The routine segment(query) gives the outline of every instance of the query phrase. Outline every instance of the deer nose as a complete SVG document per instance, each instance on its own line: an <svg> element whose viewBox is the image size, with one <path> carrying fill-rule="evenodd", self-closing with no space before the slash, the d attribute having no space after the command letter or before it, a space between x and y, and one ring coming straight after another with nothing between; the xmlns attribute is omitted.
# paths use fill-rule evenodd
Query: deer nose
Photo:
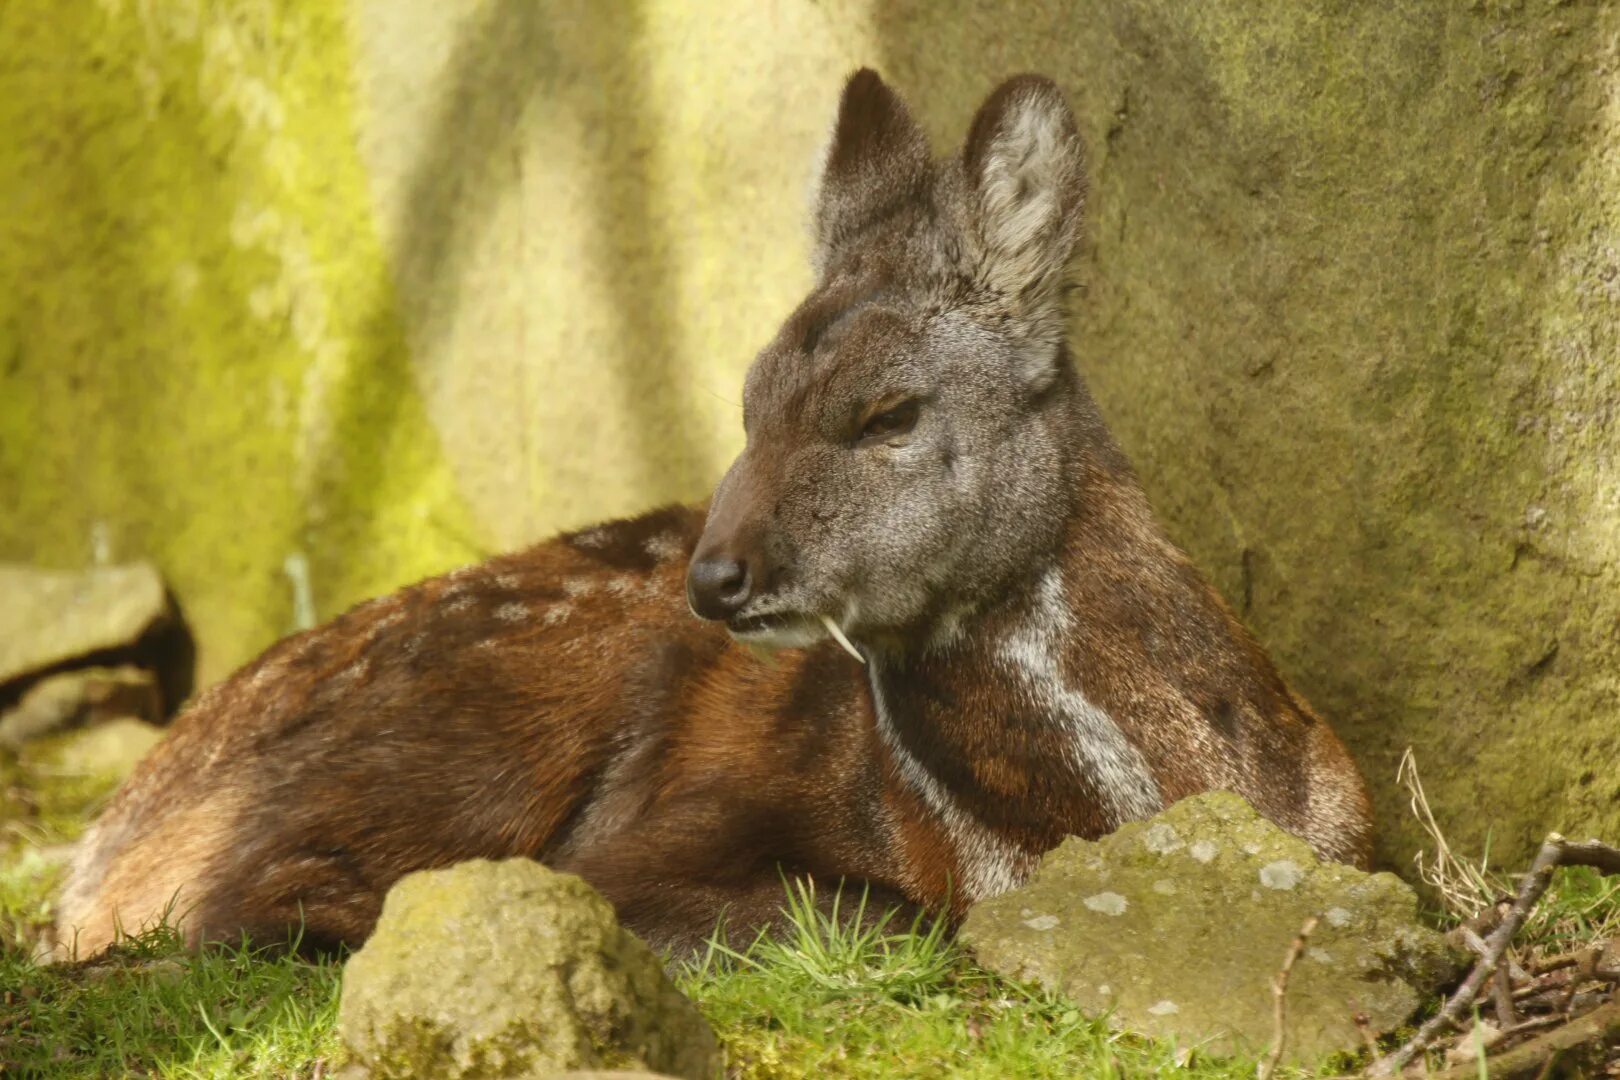
<svg viewBox="0 0 1620 1080"><path fill-rule="evenodd" d="M690 606L699 617L711 620L725 619L735 614L745 605L751 593L752 580L747 563L722 555L695 558L689 568L687 578L687 593Z"/></svg>

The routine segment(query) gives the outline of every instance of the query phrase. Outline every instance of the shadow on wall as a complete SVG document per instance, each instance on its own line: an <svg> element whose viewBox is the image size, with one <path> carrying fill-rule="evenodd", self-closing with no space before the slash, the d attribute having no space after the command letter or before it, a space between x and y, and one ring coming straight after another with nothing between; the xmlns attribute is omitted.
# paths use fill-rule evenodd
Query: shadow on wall
<svg viewBox="0 0 1620 1080"><path fill-rule="evenodd" d="M587 467L602 456L580 446L579 461L550 459L532 437L531 426L559 406L539 395L564 396L581 411L615 418L591 434L623 443L613 456L634 472L630 484L637 491L685 491L710 481L707 450L680 417L689 389L675 362L677 326L670 285L677 275L652 202L658 132L646 81L644 4L494 0L454 26L457 36L419 155L408 169L396 224L395 281L418 365L478 364L481 373L458 385L473 396L449 407L485 411L518 429L513 440L480 448L483 461L504 452L517 457L500 468L500 499L516 503L548 490L544 476ZM521 326L578 318L578 312L533 309L533 287L490 279L485 261L518 272L575 273L592 281L615 309L602 357L590 362L612 378L611 401L588 401L574 384L545 376L579 368L579 358L534 353L505 357L456 355L467 339L456 335L457 320L468 318L473 291L484 286L512 299L492 317L518 322L519 332L495 335L498 348L521 348L530 337L559 341L558 334L523 334ZM556 265L570 255L545 249L541 216L559 211L545 197L568 167L532 159L547 128L579 136L590 214L588 249L576 269ZM525 538L539 539L535 513L516 510ZM515 199L520 211L515 221L498 210Z"/></svg>

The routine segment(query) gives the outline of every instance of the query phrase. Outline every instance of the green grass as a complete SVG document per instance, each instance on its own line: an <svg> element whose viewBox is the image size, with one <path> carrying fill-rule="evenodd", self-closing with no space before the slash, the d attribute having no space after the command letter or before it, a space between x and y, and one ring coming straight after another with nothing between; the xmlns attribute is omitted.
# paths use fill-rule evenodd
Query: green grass
<svg viewBox="0 0 1620 1080"><path fill-rule="evenodd" d="M936 929L824 914L804 891L789 893L790 931L737 952L719 945L675 972L678 983L711 1021L727 1050L731 1075L740 1078L1021 1077L1186 1077L1190 1080L1247 1080L1255 1075L1255 1060L1214 1058L1112 1031L1103 1020L1085 1018L1060 997L980 971ZM0 1074L8 1076L310 1077L342 1061L334 1030L341 968L239 947L188 955L171 932L159 928L89 966L40 967L16 947L0 949ZM1615 931L1620 921L1617 884L1585 871L1568 871L1550 895L1540 946L1551 951ZM5 863L0 889L18 926L28 921L17 908L44 901L43 879L25 887L26 856Z"/></svg>
<svg viewBox="0 0 1620 1080"><path fill-rule="evenodd" d="M974 967L939 931L912 926L870 926L824 914L801 888L789 891L790 931L781 937L760 939L740 954L716 946L677 980L721 1033L733 1075L751 1078L847 1077L1133 1077L1167 1075L1253 1080L1257 1064L1253 1059L1211 1059L1111 1031L1104 1021L1085 1018L1058 996L1002 980Z"/></svg>
<svg viewBox="0 0 1620 1080"><path fill-rule="evenodd" d="M1203 1080L1253 1078L1255 1061L1211 1059L1114 1032L1102 1021L1086 1019L1058 997L996 978L974 967L938 930L823 915L804 892L790 892L791 932L737 952L715 945L699 960L676 970L677 982L709 1018L726 1047L732 1077L1128 1077L1174 1075ZM343 1060L334 1031L341 968L243 947L186 954L173 933L160 928L128 943L111 956L88 965L41 967L15 947L0 952L0 1070L5 1076L311 1077Z"/></svg>
<svg viewBox="0 0 1620 1080"><path fill-rule="evenodd" d="M715 944L699 960L676 969L676 981L708 1017L726 1048L730 1073L736 1078L1045 1077L1185 1077L1191 1080L1248 1080L1257 1074L1254 1059L1222 1059L1112 1031L1104 1020L1085 1017L1058 996L982 972L937 930L865 918L857 898L853 920L824 913L802 888L789 891L790 930L736 952ZM342 1057L334 1031L341 968L239 947L188 955L169 930L155 930L92 965L41 967L28 954L50 920L50 897L60 875L62 853L109 788L104 784L72 783L41 794L35 778L0 760L0 1076L308 1077L332 1074ZM1520 948L1550 954L1620 933L1620 881L1580 869L1559 872ZM1452 899L1489 894L1507 880L1449 855Z"/></svg>
<svg viewBox="0 0 1620 1080"><path fill-rule="evenodd" d="M197 956L184 953L172 932L159 929L129 943L105 961L81 967L40 967L13 950L0 955L0 986L9 987L0 1003L0 1059L6 1075L57 1077L161 1076L165 1077L310 1076L336 1053L335 1021L340 969L334 963L312 963L240 949L218 949Z"/></svg>

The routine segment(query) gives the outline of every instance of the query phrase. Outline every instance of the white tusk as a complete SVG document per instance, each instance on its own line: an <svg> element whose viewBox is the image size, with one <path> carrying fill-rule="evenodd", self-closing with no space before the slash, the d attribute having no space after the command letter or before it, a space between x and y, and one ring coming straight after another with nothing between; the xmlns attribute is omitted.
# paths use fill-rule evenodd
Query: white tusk
<svg viewBox="0 0 1620 1080"><path fill-rule="evenodd" d="M829 633L838 643L841 647L859 662L865 664L865 659L852 644L837 623L830 617L822 614L819 618Z"/></svg>

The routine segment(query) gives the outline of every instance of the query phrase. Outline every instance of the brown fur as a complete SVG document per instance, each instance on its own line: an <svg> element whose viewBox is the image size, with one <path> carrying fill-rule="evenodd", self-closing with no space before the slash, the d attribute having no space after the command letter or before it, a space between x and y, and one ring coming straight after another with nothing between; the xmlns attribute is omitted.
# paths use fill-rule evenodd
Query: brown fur
<svg viewBox="0 0 1620 1080"><path fill-rule="evenodd" d="M694 948L722 918L743 934L780 918L782 875L868 883L879 898L958 916L972 900L1018 882L1064 834L1096 836L1192 792L1230 788L1329 856L1363 863L1369 852L1369 813L1357 771L1329 729L1287 688L1256 643L1154 522L1135 478L1101 423L1062 343L1062 272L1078 226L1083 176L1072 118L1048 81L1012 79L985 103L962 156L935 163L904 107L875 74L861 72L847 86L815 213L819 284L749 373L746 449L705 508L673 508L577 533L406 589L283 642L197 701L119 794L82 845L61 904L60 939L90 953L174 907L191 942L281 933L299 923L311 945L363 942L389 886L404 873L473 857L528 856L581 875L611 899L626 924L660 947ZM865 669L824 638L823 615L860 644ZM732 637L786 649L764 664ZM873 429L874 419L910 402L904 418Z"/></svg>

